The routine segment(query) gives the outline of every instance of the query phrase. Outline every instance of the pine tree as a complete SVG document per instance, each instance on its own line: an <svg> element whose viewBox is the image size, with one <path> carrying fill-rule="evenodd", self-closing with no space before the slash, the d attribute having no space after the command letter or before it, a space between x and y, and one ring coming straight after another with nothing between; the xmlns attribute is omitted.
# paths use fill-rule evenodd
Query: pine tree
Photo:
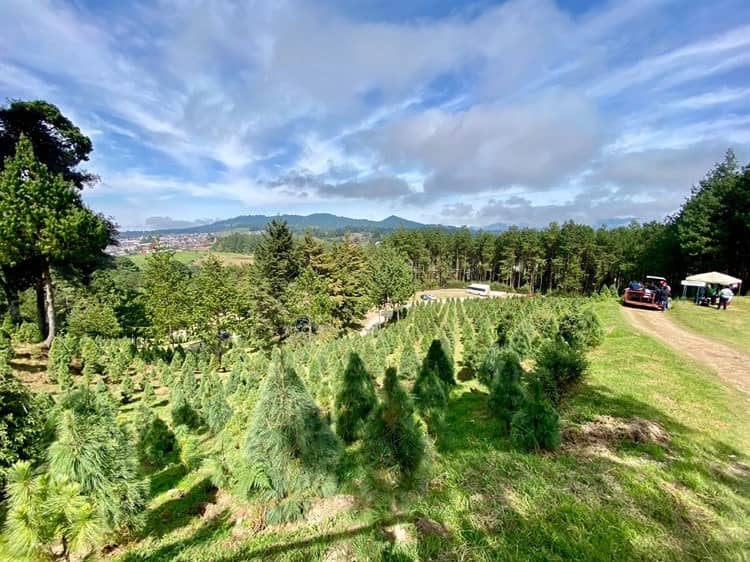
<svg viewBox="0 0 750 562"><path fill-rule="evenodd" d="M48 368L50 375L59 385L62 391L70 389L73 384L72 371L71 373L70 364L72 360L72 354L65 342L64 338L56 338L51 344L48 357Z"/></svg>
<svg viewBox="0 0 750 562"><path fill-rule="evenodd" d="M299 516L305 509L309 498L333 492L336 486L335 470L340 456L340 443L324 421L318 408L294 370L284 365L278 355L261 387L260 396L253 411L252 420L246 434L244 449L244 464L240 478L246 482L245 487L249 493L259 488L265 500L272 504L268 512L269 520L274 521L288 520Z"/></svg>
<svg viewBox="0 0 750 562"><path fill-rule="evenodd" d="M402 351L399 366L399 375L406 380L415 380L420 372L420 363L413 344L409 338L407 337Z"/></svg>
<svg viewBox="0 0 750 562"><path fill-rule="evenodd" d="M340 386L334 402L334 412L336 423L336 432L345 444L349 444L361 437L366 418L377 403L377 399L371 375L367 371L360 357L355 353L350 353L347 367L343 374Z"/></svg>
<svg viewBox="0 0 750 562"><path fill-rule="evenodd" d="M429 430L432 435L438 435L444 426L444 420L447 407L447 400L445 386L438 376L437 371L433 368L421 369L412 391L416 407L421 416L425 421Z"/></svg>
<svg viewBox="0 0 750 562"><path fill-rule="evenodd" d="M426 356L423 361L422 366L422 370L435 370L443 384L446 384L446 392L452 386L456 384L454 376L454 369L451 361L443 349L441 342L437 339L432 341Z"/></svg>
<svg viewBox="0 0 750 562"><path fill-rule="evenodd" d="M120 385L120 390L121 402L124 404L128 404L132 399L135 390L132 378L129 376L125 376L122 381Z"/></svg>
<svg viewBox="0 0 750 562"><path fill-rule="evenodd" d="M156 399L156 395L150 378L146 378L146 380L143 386L143 390L142 399L145 404L153 404Z"/></svg>
<svg viewBox="0 0 750 562"><path fill-rule="evenodd" d="M137 529L142 523L149 483L140 476L137 464L138 457L134 440L127 430L116 421L116 408L111 408L88 390L82 389L71 393L61 404L62 412L56 430L57 439L48 448L48 463L50 476L58 481L77 483L81 493L89 498L101 515L102 521L110 531L116 532L125 529Z"/></svg>
<svg viewBox="0 0 750 562"><path fill-rule="evenodd" d="M179 447L175 434L171 431L163 420L147 407L141 407L136 422L138 434L138 442L137 446L140 462L150 469L158 469L163 467L179 458Z"/></svg>
<svg viewBox="0 0 750 562"><path fill-rule="evenodd" d="M559 417L554 407L546 397L543 390L541 382L538 377L532 377L529 383L525 397L520 408L512 417L510 434L512 443L515 447L529 451L533 451L542 449L553 450L559 447L561 440L561 436L559 424Z"/></svg>
<svg viewBox="0 0 750 562"><path fill-rule="evenodd" d="M84 495L80 484L46 474L35 474L30 461L19 461L8 470L7 501L8 511L4 531L8 553L16 560L42 560L59 558L70 560L72 554L82 554L89 551L103 540L107 527L103 514L98 510L94 498Z"/></svg>
<svg viewBox="0 0 750 562"><path fill-rule="evenodd" d="M3 470L19 460L35 460L40 456L43 449L43 438L46 413L40 400L36 400L24 385L13 376L11 370L4 360L0 358L0 489L2 489L2 474Z"/></svg>
<svg viewBox="0 0 750 562"><path fill-rule="evenodd" d="M488 356L485 363L490 376L490 390L489 407L497 414L504 432L509 432L512 418L523 402L523 395L520 383L523 372L518 355L509 350L493 350Z"/></svg>
<svg viewBox="0 0 750 562"><path fill-rule="evenodd" d="M409 482L418 472L424 460L426 447L424 434L414 415L414 408L408 396L398 381L398 376L395 368L389 368L385 373L383 401L373 411L365 428L364 449L372 462L376 467L394 471L403 482Z"/></svg>

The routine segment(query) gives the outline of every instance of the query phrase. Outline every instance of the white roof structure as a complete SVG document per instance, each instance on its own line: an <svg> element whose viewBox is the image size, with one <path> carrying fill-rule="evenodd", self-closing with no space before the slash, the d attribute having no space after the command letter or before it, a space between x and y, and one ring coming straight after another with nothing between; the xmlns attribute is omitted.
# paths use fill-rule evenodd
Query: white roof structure
<svg viewBox="0 0 750 562"><path fill-rule="evenodd" d="M710 272L693 275L686 277L685 281L693 281L713 284L722 285L729 285L740 284L742 280L720 272L712 271L714 272Z"/></svg>

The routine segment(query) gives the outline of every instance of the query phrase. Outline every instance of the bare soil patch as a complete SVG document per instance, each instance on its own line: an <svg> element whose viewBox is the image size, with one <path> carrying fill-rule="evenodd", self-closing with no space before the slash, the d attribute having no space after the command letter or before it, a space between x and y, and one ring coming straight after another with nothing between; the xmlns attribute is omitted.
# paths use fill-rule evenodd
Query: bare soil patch
<svg viewBox="0 0 750 562"><path fill-rule="evenodd" d="M726 345L719 340L720 334L715 338L708 338L688 331L674 323L669 317L669 312L660 312L623 307L622 312L626 319L638 330L656 338L693 360L704 365L719 376L726 383L746 393L750 393L750 355L738 351Z"/></svg>
<svg viewBox="0 0 750 562"><path fill-rule="evenodd" d="M669 434L659 423L638 417L626 419L616 418L609 416L598 416L586 424L570 426L563 431L563 439L567 446L605 446L625 441L643 444L653 444L664 445L669 442Z"/></svg>
<svg viewBox="0 0 750 562"><path fill-rule="evenodd" d="M345 494L340 494L329 497L320 499L311 506L306 515L307 522L314 525L317 525L334 518L343 513L349 512L356 508L358 503L354 496Z"/></svg>

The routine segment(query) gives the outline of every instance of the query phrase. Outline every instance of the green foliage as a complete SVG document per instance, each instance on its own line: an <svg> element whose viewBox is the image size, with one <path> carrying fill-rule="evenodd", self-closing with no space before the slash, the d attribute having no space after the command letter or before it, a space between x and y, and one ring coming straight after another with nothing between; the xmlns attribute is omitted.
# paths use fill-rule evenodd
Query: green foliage
<svg viewBox="0 0 750 562"><path fill-rule="evenodd" d="M339 389L334 402L334 412L336 423L336 432L345 444L350 444L361 437L367 417L377 402L375 390L371 375L367 371L358 354L350 353L348 363L342 377Z"/></svg>
<svg viewBox="0 0 750 562"><path fill-rule="evenodd" d="M181 386L176 385L171 388L170 399L172 424L176 427L182 425L192 429L196 429L202 425L202 420L199 414L192 404L187 399L185 392Z"/></svg>
<svg viewBox="0 0 750 562"><path fill-rule="evenodd" d="M15 560L37 560L58 558L54 553L61 547L60 557L69 561L71 554L83 554L97 545L105 538L106 523L94 500L82 493L80 484L46 474L35 474L29 461L18 461L7 473L8 513L4 529L7 542L6 548Z"/></svg>
<svg viewBox="0 0 750 562"><path fill-rule="evenodd" d="M388 305L398 308L410 298L414 292L413 271L403 255L391 245L381 244L375 248L369 260L370 266L370 274L368 287L372 303L381 308Z"/></svg>
<svg viewBox="0 0 750 562"><path fill-rule="evenodd" d="M117 316L113 307L107 303L91 297L84 297L75 303L67 320L68 333L79 337L84 335L114 338L120 336L121 328Z"/></svg>
<svg viewBox="0 0 750 562"><path fill-rule="evenodd" d="M174 253L158 246L146 258L143 286L144 290L143 295L146 316L150 322L152 335L158 339L168 341L174 346L176 332L186 327L189 319L188 270L174 258Z"/></svg>
<svg viewBox="0 0 750 562"><path fill-rule="evenodd" d="M554 403L559 403L565 391L572 385L581 379L588 366L588 362L582 350L559 342L548 342L540 348L536 358L536 371L541 385L546 396Z"/></svg>
<svg viewBox="0 0 750 562"><path fill-rule="evenodd" d="M200 441L196 435L192 433L188 427L184 425L179 425L175 427L175 435L177 440L178 446L180 463L184 466L187 471L192 471L200 465L203 459L203 453L200 445Z"/></svg>
<svg viewBox="0 0 750 562"><path fill-rule="evenodd" d="M426 423L431 434L435 435L439 434L443 426L447 404L446 387L441 381L434 367L433 368L421 369L418 377L414 385L412 392L417 410Z"/></svg>
<svg viewBox="0 0 750 562"><path fill-rule="evenodd" d="M70 265L91 261L92 256L100 255L111 238L112 225L85 207L76 188L60 174L54 175L45 164L36 158L31 140L22 134L18 139L15 156L7 158L0 174L0 206L2 210L0 224L0 262L11 267L29 264L38 279L42 280L49 333L46 342L48 346L54 337L56 316L54 304L54 289L51 277L51 266L56 265Z"/></svg>
<svg viewBox="0 0 750 562"><path fill-rule="evenodd" d="M328 494L334 491L337 484L335 472L339 460L341 447L335 436L322 418L320 411L295 371L285 365L278 356L272 363L270 372L265 378L247 430L244 446L244 468L259 475L252 482L267 481L262 497L271 504L268 514L270 521L289 519L302 514L311 497Z"/></svg>
<svg viewBox="0 0 750 562"><path fill-rule="evenodd" d="M450 387L456 384L454 376L454 372L453 363L445 351L440 340L436 339L432 341L422 364L422 370L434 370L443 384L446 385L446 390L450 389Z"/></svg>
<svg viewBox="0 0 750 562"><path fill-rule="evenodd" d="M73 354L68 342L65 338L59 337L53 341L49 351L48 360L48 370L51 378L55 380L63 391L72 387L73 381L70 365L73 358Z"/></svg>
<svg viewBox="0 0 750 562"><path fill-rule="evenodd" d="M421 370L421 366L413 344L408 338L402 351L399 366L399 375L406 380L415 380Z"/></svg>
<svg viewBox="0 0 750 562"><path fill-rule="evenodd" d="M367 424L363 441L366 454L375 467L393 471L403 483L408 483L416 476L423 464L426 448L425 437L421 427L414 416L414 408L408 396L398 381L396 369L388 368L385 374L383 400L372 413Z"/></svg>
<svg viewBox="0 0 750 562"><path fill-rule="evenodd" d="M102 523L111 532L137 529L142 525L148 486L148 482L141 477L138 468L138 456L133 436L116 419L116 410L106 395L96 395L84 388L70 393L61 404L61 412L57 426L56 439L48 449L48 465L51 478L64 482L76 483L80 488L80 493L88 497L99 514Z"/></svg>
<svg viewBox="0 0 750 562"><path fill-rule="evenodd" d="M156 396L155 391L150 378L146 378L145 382L143 386L143 390L142 399L144 404L153 404L156 400Z"/></svg>
<svg viewBox="0 0 750 562"><path fill-rule="evenodd" d="M496 414L505 433L510 430L511 420L523 402L523 395L520 383L523 372L518 355L509 350L494 350L488 356L486 361L488 373L491 381L490 388L489 406Z"/></svg>
<svg viewBox="0 0 750 562"><path fill-rule="evenodd" d="M540 380L533 376L528 385L528 390L519 410L513 415L510 428L511 441L515 447L526 451L553 450L558 448L561 442L561 436L559 424L559 417L553 406L546 397Z"/></svg>
<svg viewBox="0 0 750 562"><path fill-rule="evenodd" d="M126 404L131 403L133 395L135 391L133 380L130 376L125 376L122 380L120 387L121 403Z"/></svg>
<svg viewBox="0 0 750 562"><path fill-rule="evenodd" d="M46 415L42 400L34 398L24 385L15 378L6 364L0 364L0 489L2 485L2 470L10 466L18 460L36 460L40 455L43 444L44 424Z"/></svg>
<svg viewBox="0 0 750 562"><path fill-rule="evenodd" d="M168 427L164 421L151 410L145 407L140 409L136 420L138 436L137 448L140 462L149 469L159 469L179 459L180 449L175 435Z"/></svg>
<svg viewBox="0 0 750 562"><path fill-rule="evenodd" d="M89 379L100 372L102 367L100 361L102 352L94 339L90 337L82 337L80 343L80 353L83 366L82 373Z"/></svg>
<svg viewBox="0 0 750 562"><path fill-rule="evenodd" d="M15 337L18 342L35 344L43 340L42 336L36 323L24 321L15 332Z"/></svg>
<svg viewBox="0 0 750 562"><path fill-rule="evenodd" d="M222 356L230 344L230 334L237 327L238 309L238 295L235 282L228 274L227 270L216 256L210 255L202 264L199 274L192 280L192 297L190 305L190 322L193 331L206 348L212 351L218 359L220 365Z"/></svg>

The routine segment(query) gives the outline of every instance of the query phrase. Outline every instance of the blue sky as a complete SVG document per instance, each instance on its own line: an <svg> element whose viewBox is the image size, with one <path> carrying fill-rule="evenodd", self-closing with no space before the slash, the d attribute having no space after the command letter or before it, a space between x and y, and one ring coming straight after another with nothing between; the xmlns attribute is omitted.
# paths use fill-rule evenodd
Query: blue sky
<svg viewBox="0 0 750 562"><path fill-rule="evenodd" d="M692 187L731 146L744 163L750 156L750 1L736 0L708 2L649 0L618 2L527 0L465 2L373 0L268 1L168 0L152 2L1 0L0 98L45 99L58 105L94 142L95 150L87 167L103 180L84 195L92 209L112 216L123 228L168 226L176 221L204 221L241 214L326 212L375 219L394 214L425 222L478 226L499 223L537 225L569 219L590 223L656 219L677 209Z"/></svg>

